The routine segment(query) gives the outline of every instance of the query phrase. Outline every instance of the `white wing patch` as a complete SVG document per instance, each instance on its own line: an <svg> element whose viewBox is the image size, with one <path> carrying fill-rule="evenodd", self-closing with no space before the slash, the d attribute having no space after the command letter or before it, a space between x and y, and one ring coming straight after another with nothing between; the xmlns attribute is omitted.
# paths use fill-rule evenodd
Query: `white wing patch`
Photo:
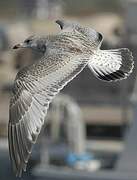
<svg viewBox="0 0 137 180"><path fill-rule="evenodd" d="M132 54L127 48L120 48L122 49L108 50L98 50L97 53L92 56L90 62L89 60L88 66L96 77L102 80L107 81L115 81L127 78L132 71L134 66L133 63L134 65Z"/></svg>

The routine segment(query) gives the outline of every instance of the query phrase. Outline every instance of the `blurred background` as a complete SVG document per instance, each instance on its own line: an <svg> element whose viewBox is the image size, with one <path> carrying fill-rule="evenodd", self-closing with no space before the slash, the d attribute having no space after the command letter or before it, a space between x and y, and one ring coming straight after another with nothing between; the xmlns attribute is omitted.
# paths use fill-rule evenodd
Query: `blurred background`
<svg viewBox="0 0 137 180"><path fill-rule="evenodd" d="M1 0L0 3L0 180L12 180L16 179L12 172L9 160L7 136L7 131L9 102L10 94L16 74L20 68L38 60L42 55L29 49L23 49L16 51L12 51L12 46L22 41L31 35L38 34L44 35L56 33L61 29L53 22L58 19L63 19L76 21L84 26L91 27L102 33L104 38L102 49L107 49L123 47L128 47L133 53L135 63L135 67L133 73L128 79L121 82L111 83L102 82L94 77L88 68L85 68L80 75L67 85L55 99L51 105L46 119L47 123L43 128L29 162L27 172L23 174L23 179L34 179L39 180L43 179L60 180L73 179L114 180L137 180L137 145L136 141L137 133L137 88L136 75L137 71L136 67L137 51L137 0L44 0Z"/></svg>

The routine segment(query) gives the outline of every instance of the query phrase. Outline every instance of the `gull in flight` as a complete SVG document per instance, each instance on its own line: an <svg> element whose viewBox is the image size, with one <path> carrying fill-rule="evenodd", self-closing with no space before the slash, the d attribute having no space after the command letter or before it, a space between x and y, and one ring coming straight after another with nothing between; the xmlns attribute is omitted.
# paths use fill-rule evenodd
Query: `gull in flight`
<svg viewBox="0 0 137 180"><path fill-rule="evenodd" d="M90 28L83 27L76 23L72 23L61 20L57 20L56 23L60 25L61 30L58 34L38 37L36 36L32 36L28 38L22 43L18 44L13 47L14 49L21 48L31 48L42 53L44 55L34 63L21 69L17 74L15 79L10 101L9 113L8 136L10 157L13 169L17 177L18 176L22 176L22 171L26 171L26 168L33 146L36 142L38 136L44 123L45 117L50 103L63 87L74 78L87 66L88 66L96 77L101 80L110 82L125 79L132 72L133 66L133 59L132 54L129 49L125 48L110 50L101 50L100 47L104 37L98 32Z"/></svg>

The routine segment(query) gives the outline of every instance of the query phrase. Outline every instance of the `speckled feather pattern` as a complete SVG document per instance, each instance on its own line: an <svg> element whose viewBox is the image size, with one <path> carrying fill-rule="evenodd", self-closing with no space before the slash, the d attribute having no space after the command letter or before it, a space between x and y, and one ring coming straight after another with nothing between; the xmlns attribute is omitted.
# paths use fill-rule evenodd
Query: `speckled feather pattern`
<svg viewBox="0 0 137 180"><path fill-rule="evenodd" d="M15 81L11 99L10 102L10 108L9 133L9 143L10 155L12 162L13 168L17 176L21 176L22 170L26 171L26 165L28 161L34 143L35 143L42 126L44 122L47 111L49 104L55 95L71 80L87 65L89 59L89 55L87 55L89 50L86 46L82 45L82 49L80 46L80 42L83 40L79 40L78 37L74 39L69 35L60 35L51 38L53 39L48 39L49 42L47 52L42 59L31 65L22 69L17 75ZM85 44L85 42L82 43Z"/></svg>
<svg viewBox="0 0 137 180"><path fill-rule="evenodd" d="M80 73L85 68L86 64L98 78L102 80L109 81L115 80L127 77L132 72L133 66L133 58L130 51L126 49L111 50L106 52L99 49L103 39L101 34L90 28L84 28L77 24L70 23L66 23L63 21L58 21L62 30L59 34L50 36L33 38L33 36L24 41L25 43L30 41L35 47L35 49L43 53L43 57L33 64L24 68L17 73L14 84L10 101L8 132L9 146L10 157L14 171L17 177L22 175L22 171L26 171L26 167L34 144L35 144L46 116L49 105L52 100L60 91L63 87Z"/></svg>

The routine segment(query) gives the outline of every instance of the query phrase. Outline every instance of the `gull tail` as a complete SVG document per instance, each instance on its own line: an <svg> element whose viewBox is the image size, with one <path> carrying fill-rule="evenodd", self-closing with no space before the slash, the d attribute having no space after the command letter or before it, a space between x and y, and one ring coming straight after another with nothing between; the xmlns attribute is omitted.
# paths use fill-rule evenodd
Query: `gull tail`
<svg viewBox="0 0 137 180"><path fill-rule="evenodd" d="M100 79L100 80L112 82L110 81L116 81L120 80L125 79L129 76L133 69L134 65L133 57L131 52L129 49L125 48L120 48L122 49L106 50L98 50L96 54L93 55L88 64L88 66L96 77Z"/></svg>

